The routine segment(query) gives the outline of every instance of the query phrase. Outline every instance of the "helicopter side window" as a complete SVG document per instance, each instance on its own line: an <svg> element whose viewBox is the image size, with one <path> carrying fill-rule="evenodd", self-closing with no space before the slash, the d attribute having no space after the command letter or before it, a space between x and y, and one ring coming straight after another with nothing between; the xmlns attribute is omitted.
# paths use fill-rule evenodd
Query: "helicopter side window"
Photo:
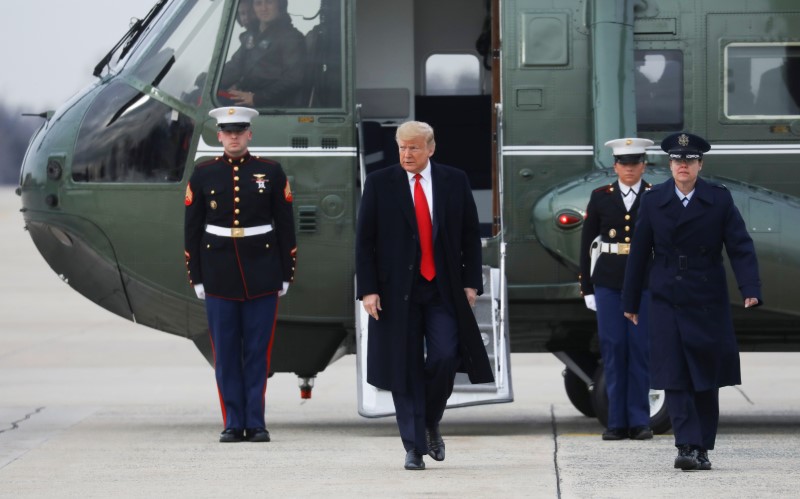
<svg viewBox="0 0 800 499"><path fill-rule="evenodd" d="M72 180L78 182L123 182L136 183L179 182L182 178L188 154L188 149L194 129L194 122L185 115L123 83L110 84L100 93L87 112L79 130L72 167Z"/></svg>
<svg viewBox="0 0 800 499"><path fill-rule="evenodd" d="M739 119L797 119L800 115L800 43L765 43L761 44L743 43L735 43L727 46L725 50L725 90L725 113L728 118Z"/></svg>
<svg viewBox="0 0 800 499"><path fill-rule="evenodd" d="M681 130L683 126L684 105L683 92L683 53L678 50L634 50L637 129L641 131L660 131Z"/></svg>
<svg viewBox="0 0 800 499"><path fill-rule="evenodd" d="M239 0L235 17L230 28L226 59L217 83L216 100L219 105L244 105L261 109L322 108L342 108L342 55L341 18L342 0Z"/></svg>
<svg viewBox="0 0 800 499"><path fill-rule="evenodd" d="M223 2L215 2L188 0L181 7L179 12L168 20L170 24L158 32L162 34L138 61L133 71L133 76L184 102L196 106L200 104L200 95L205 82L208 68L212 59L218 30L220 26Z"/></svg>

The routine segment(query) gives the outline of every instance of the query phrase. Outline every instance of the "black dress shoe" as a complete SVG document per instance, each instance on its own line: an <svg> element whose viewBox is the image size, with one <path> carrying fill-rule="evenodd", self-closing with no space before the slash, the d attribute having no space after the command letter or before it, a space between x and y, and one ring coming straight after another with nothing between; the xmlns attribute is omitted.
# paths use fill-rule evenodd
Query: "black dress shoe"
<svg viewBox="0 0 800 499"><path fill-rule="evenodd" d="M674 468L686 471L691 470L696 470L700 468L700 463L698 459L699 452L698 449L689 445L683 445L679 447L678 455L675 460L674 464Z"/></svg>
<svg viewBox="0 0 800 499"><path fill-rule="evenodd" d="M628 433L627 429L608 429L603 432L602 437L603 440L622 440L628 438Z"/></svg>
<svg viewBox="0 0 800 499"><path fill-rule="evenodd" d="M435 427L426 428L426 434L428 449L428 455L436 461L443 461L445 458L445 445L438 426L437 424Z"/></svg>
<svg viewBox="0 0 800 499"><path fill-rule="evenodd" d="M707 450L699 449L697 458L699 463L699 470L711 470L712 466L707 454Z"/></svg>
<svg viewBox="0 0 800 499"><path fill-rule="evenodd" d="M425 464L423 460L423 456L418 452L413 449L407 452L404 466L406 470L425 470Z"/></svg>
<svg viewBox="0 0 800 499"><path fill-rule="evenodd" d="M648 426L638 426L629 429L629 438L635 440L647 440L653 438L653 433L652 429Z"/></svg>
<svg viewBox="0 0 800 499"><path fill-rule="evenodd" d="M246 437L247 441L252 442L270 442L270 435L267 429L263 428L256 428L252 429L246 429Z"/></svg>
<svg viewBox="0 0 800 499"><path fill-rule="evenodd" d="M230 443L239 442L243 441L244 435L242 429L236 429L228 428L221 432L219 439L219 442L224 443Z"/></svg>

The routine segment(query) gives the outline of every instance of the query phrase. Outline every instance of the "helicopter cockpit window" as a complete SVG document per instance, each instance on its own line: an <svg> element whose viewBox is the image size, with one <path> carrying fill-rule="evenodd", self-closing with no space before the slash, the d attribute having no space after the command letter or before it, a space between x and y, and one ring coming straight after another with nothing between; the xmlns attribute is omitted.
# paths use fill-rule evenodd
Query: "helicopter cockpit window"
<svg viewBox="0 0 800 499"><path fill-rule="evenodd" d="M170 24L155 32L164 34L147 49L145 56L139 58L132 75L168 94L192 105L199 105L201 92L213 54L218 31L220 26L223 2L213 2L194 0L186 0L178 9L177 14L166 18Z"/></svg>
<svg viewBox="0 0 800 499"><path fill-rule="evenodd" d="M725 114L729 119L797 119L800 115L800 43L735 43L727 46L725 50Z"/></svg>
<svg viewBox="0 0 800 499"><path fill-rule="evenodd" d="M683 126L684 105L683 92L683 53L678 50L634 50L634 57L637 124L637 129L641 131L660 131L681 130Z"/></svg>
<svg viewBox="0 0 800 499"><path fill-rule="evenodd" d="M225 62L217 84L216 98L219 105L241 105L265 109L320 108L341 108L343 87L341 22L342 0L238 0L236 18L232 20Z"/></svg>
<svg viewBox="0 0 800 499"><path fill-rule="evenodd" d="M138 183L179 182L182 178L187 159L189 146L194 129L194 123L190 118L123 83L111 83L100 93L87 112L79 130L72 167L72 180L78 182L121 182Z"/></svg>

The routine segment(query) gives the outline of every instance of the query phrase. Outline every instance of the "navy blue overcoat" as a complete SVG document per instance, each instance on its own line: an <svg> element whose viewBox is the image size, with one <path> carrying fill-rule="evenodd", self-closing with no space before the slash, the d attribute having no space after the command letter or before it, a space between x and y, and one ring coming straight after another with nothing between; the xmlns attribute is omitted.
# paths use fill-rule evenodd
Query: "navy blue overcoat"
<svg viewBox="0 0 800 499"><path fill-rule="evenodd" d="M368 333L367 382L379 388L406 393L408 380L408 329L410 297L413 283L419 273L420 255L416 218L407 172L397 164L371 173L366 179L357 223L356 254L357 298L376 293L380 296L382 310L377 321L369 317ZM477 211L467 176L463 171L431 161L433 194L433 229L435 269L440 293L452 302L459 328L459 350L461 358L461 370L467 372L472 383L493 382L493 374L477 323L463 288L470 287L483 293L480 233Z"/></svg>
<svg viewBox="0 0 800 499"><path fill-rule="evenodd" d="M707 182L698 177L692 200L684 207L675 192L675 185L672 179L655 186L642 198L630 254L628 259L623 290L623 307L626 312L637 313L645 269L650 264L649 282L652 304L649 310L650 317L651 387L655 389L685 389L700 391L741 383L739 353L733 327L722 252L724 246L743 298L755 297L762 303L760 279L754 245L730 193L724 186Z"/></svg>

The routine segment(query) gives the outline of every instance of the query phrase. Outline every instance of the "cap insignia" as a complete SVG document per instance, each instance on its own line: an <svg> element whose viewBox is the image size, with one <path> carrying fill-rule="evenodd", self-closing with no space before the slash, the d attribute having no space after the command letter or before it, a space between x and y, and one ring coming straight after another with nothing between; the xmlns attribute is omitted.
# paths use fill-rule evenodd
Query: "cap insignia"
<svg viewBox="0 0 800 499"><path fill-rule="evenodd" d="M688 146L689 142L689 137L685 134L681 134L678 138L678 142L680 146L684 147Z"/></svg>
<svg viewBox="0 0 800 499"><path fill-rule="evenodd" d="M235 112L236 112L234 108L229 108L228 110L228 114L231 115L235 114Z"/></svg>

